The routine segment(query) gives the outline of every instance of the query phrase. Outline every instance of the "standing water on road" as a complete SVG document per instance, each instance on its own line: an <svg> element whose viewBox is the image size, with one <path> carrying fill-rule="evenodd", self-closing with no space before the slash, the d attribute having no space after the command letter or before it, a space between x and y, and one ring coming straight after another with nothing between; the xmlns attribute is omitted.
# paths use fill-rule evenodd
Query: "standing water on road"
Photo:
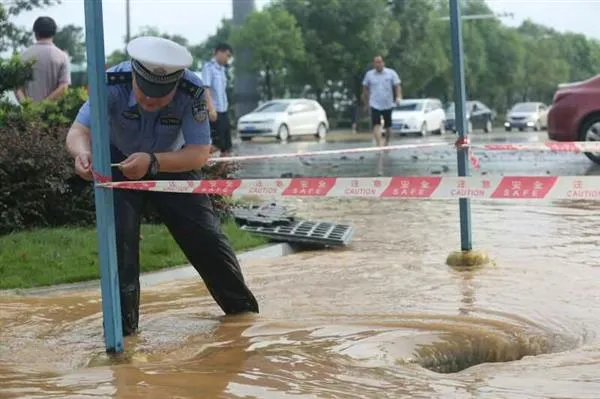
<svg viewBox="0 0 600 399"><path fill-rule="evenodd" d="M198 278L143 288L140 335L126 339L126 354L110 363L104 354L98 291L47 297L0 298L0 397L7 398L294 398L600 398L600 338L600 272L597 234L600 230L600 204L593 202L474 202L473 227L476 247L487 250L496 264L471 272L458 272L444 265L446 254L458 248L458 208L455 201L387 201L322 199L290 202L303 217L354 224L357 236L348 249L299 253L284 258L244 263L245 274L261 305L261 315L224 318Z"/></svg>

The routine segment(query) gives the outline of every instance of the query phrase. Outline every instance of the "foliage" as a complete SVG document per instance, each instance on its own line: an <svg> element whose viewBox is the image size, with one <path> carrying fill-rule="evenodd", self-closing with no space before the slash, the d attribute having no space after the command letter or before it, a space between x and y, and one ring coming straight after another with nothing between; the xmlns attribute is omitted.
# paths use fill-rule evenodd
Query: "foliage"
<svg viewBox="0 0 600 399"><path fill-rule="evenodd" d="M69 24L58 30L54 38L54 42L56 46L66 52L69 56L72 63L78 65L86 61L86 51L83 28L75 25Z"/></svg>
<svg viewBox="0 0 600 399"><path fill-rule="evenodd" d="M252 67L264 74L264 69L256 65L277 65L280 53L269 49L277 36L269 14L275 9L283 10L293 16L301 33L305 51L303 57L285 61L287 65L272 83L272 91L275 96L308 96L319 100L333 120L347 117L349 108L359 97L362 78L371 64L372 57L377 54L383 55L387 65L397 70L401 77L405 97L435 96L445 101L453 101L452 59L448 19L448 0L376 0L368 2L357 0L308 1L300 0L273 0L272 5L250 16L237 31L236 47L244 46L252 49L253 58ZM558 83L582 80L598 74L600 62L600 42L575 33L563 33L528 20L516 28L506 26L498 19L466 20L462 21L467 93L469 98L480 100L500 113L517 101L542 101L550 103ZM463 15L493 13L484 0L463 0ZM280 26L282 33L289 31L289 26ZM263 99L270 98L268 89L263 95Z"/></svg>
<svg viewBox="0 0 600 399"><path fill-rule="evenodd" d="M294 17L284 9L271 7L261 12L255 12L249 15L242 27L237 29L233 30L231 40L234 46L241 48L246 47L252 54L251 62L246 65L240 65L241 70L247 70L264 75L265 96L270 100L273 96L272 80L274 76L284 77L294 64L298 64L304 61L305 52L302 34Z"/></svg>
<svg viewBox="0 0 600 399"><path fill-rule="evenodd" d="M31 121L38 124L45 129L59 128L61 127L65 128L69 126L75 118L80 108L87 99L87 91L82 88L70 88L56 101L45 100L35 103L29 100L23 101L19 114L24 121Z"/></svg>
<svg viewBox="0 0 600 399"><path fill-rule="evenodd" d="M0 235L25 229L74 225L92 225L95 221L93 190L93 185L74 175L72 162L64 148L66 133L73 116L66 125L66 114L76 112L74 105L78 97L74 94L56 109L49 104L24 110L20 113L11 113L0 128L3 144L0 148ZM229 178L235 171L235 165L224 166L206 166L203 171L205 179L218 179ZM224 220L229 216L230 203L226 197L211 196L217 214ZM144 219L148 222L159 222L158 214L151 208L147 208ZM62 115L52 114L52 110L65 113Z"/></svg>
<svg viewBox="0 0 600 399"><path fill-rule="evenodd" d="M32 9L58 4L59 0L13 0L9 2L0 2L0 54L11 49L15 52L20 48L30 45L32 41L31 27L24 28L16 25L9 18L17 16L22 12L34 10Z"/></svg>
<svg viewBox="0 0 600 399"><path fill-rule="evenodd" d="M155 36L165 38L173 41L185 47L189 47L188 40L184 37L180 35L171 35L166 33L162 33L160 30L155 27L149 26L143 26L137 34L131 37L133 39L143 36ZM113 66L127 60L128 57L124 50L116 50L107 56L107 65Z"/></svg>
<svg viewBox="0 0 600 399"><path fill-rule="evenodd" d="M8 90L12 90L22 86L33 78L33 61L22 62L18 55L14 55L7 60L0 59L0 94Z"/></svg>
<svg viewBox="0 0 600 399"><path fill-rule="evenodd" d="M79 208L79 202L73 201L74 191L70 184L73 180L72 163L64 149L65 129L59 129L49 132L40 124L34 121L26 122L14 116L5 120L0 132L4 142L0 149L0 234L31 227L48 227L73 222L93 220L85 208Z"/></svg>
<svg viewBox="0 0 600 399"><path fill-rule="evenodd" d="M223 18L214 35L209 36L205 41L197 45L194 45L189 48L196 62L195 67L197 69L204 62L211 59L213 55L214 49L219 43L230 43L231 33L233 29L232 20Z"/></svg>

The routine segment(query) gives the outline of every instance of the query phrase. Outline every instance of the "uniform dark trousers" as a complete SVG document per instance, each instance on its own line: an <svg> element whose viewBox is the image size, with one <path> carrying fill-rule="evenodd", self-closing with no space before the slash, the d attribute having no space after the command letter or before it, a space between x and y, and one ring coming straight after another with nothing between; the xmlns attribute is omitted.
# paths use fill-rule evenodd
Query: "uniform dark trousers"
<svg viewBox="0 0 600 399"><path fill-rule="evenodd" d="M138 191L115 189L114 194L115 222L123 332L126 336L134 333L138 329L140 296L139 272L140 274L139 255L140 225L142 212L147 201L151 201L155 206L161 218L193 267L197 270L214 299L227 315L248 312L258 313L258 303L246 284L237 258L226 237L221 230L220 222L213 209L210 199L203 195ZM154 180L198 180L196 173L179 173L160 174ZM112 163L118 163L125 158L112 147ZM126 180L118 170L113 170L113 180Z"/></svg>
<svg viewBox="0 0 600 399"><path fill-rule="evenodd" d="M218 112L216 121L210 121L211 133L211 137L214 146L218 148L222 152L227 152L231 151L233 145L232 142L230 124L228 112Z"/></svg>

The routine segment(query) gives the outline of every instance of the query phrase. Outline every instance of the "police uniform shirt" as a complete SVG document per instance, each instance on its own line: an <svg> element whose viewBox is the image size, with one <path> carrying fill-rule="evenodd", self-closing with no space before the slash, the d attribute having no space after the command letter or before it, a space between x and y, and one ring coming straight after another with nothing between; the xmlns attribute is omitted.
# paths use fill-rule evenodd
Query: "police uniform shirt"
<svg viewBox="0 0 600 399"><path fill-rule="evenodd" d="M183 75L173 99L169 105L157 111L151 112L144 111L138 104L132 86L132 68L131 61L125 61L107 70L108 80L107 94L108 98L108 105L107 110L109 119L110 141L123 155L128 156L136 152L165 152L176 151L186 144L211 145L210 128L204 94L200 94L204 85L200 77L186 69ZM90 128L90 108L89 100L84 103L76 117L76 121Z"/></svg>

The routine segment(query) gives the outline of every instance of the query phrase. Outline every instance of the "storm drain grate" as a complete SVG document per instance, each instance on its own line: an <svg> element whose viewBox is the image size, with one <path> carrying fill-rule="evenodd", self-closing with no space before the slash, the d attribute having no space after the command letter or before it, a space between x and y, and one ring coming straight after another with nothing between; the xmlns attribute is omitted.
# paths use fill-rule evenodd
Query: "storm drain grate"
<svg viewBox="0 0 600 399"><path fill-rule="evenodd" d="M352 226L325 222L301 221L295 221L285 225L254 226L248 225L241 226L241 229L247 231L266 236L274 240L281 241L330 246L347 246L351 240L354 232Z"/></svg>

